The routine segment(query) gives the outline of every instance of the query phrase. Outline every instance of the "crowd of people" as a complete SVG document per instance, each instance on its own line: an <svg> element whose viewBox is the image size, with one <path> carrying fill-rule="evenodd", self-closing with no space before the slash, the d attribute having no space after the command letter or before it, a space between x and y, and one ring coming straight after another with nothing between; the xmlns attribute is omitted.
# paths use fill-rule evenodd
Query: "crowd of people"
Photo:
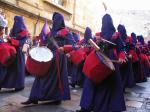
<svg viewBox="0 0 150 112"><path fill-rule="evenodd" d="M0 88L14 88L14 91L19 91L24 89L25 85L25 78L26 74L36 75L34 80L28 100L21 103L24 105L34 104L38 104L38 101L49 101L53 104L59 105L65 100L71 100L70 87L76 88L76 86L83 88L81 96L80 105L81 109L75 112L118 112L125 111L126 107L124 97L124 93L126 88L132 88L137 83L147 82L147 77L150 77L150 40L147 44L142 35L136 35L134 32L127 36L127 32L125 26L121 24L118 24L117 31L113 24L113 21L110 14L105 14L102 19L102 25L101 30L94 35L92 35L92 29L87 26L84 33L84 37L81 41L78 33L70 31L65 25L64 16L58 12L54 12L52 18L52 27L48 33L44 24L42 31L39 35L35 37L32 43L34 47L37 43L39 43L37 47L46 46L52 52L53 56L50 67L49 67L47 72L41 76L34 74L30 73L26 68L25 55L22 49L25 44L30 44L26 41L30 39L30 35L29 31L25 25L23 16L14 16L14 24L11 30L9 35L5 35L5 28L7 25L7 20L5 19L5 15L0 14ZM68 77L71 77L71 82L69 82ZM32 50L32 46L30 45L30 46Z"/></svg>

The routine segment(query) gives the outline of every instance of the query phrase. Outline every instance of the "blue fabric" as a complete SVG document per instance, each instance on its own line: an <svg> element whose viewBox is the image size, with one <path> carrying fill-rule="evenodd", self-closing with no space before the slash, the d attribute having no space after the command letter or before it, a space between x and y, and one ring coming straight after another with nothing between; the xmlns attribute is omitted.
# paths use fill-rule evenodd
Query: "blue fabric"
<svg viewBox="0 0 150 112"><path fill-rule="evenodd" d="M42 101L47 100L70 100L70 93L68 79L67 64L67 59L65 55L66 54L62 54L61 53L60 58L61 77L62 86L64 90L64 92L62 92L58 86L57 77L57 70L56 61L56 57L54 57L54 59L52 61L51 67L49 71L45 76L40 78L41 77L36 77L32 87L29 99L35 101L33 100L38 100Z"/></svg>
<svg viewBox="0 0 150 112"><path fill-rule="evenodd" d="M75 42L79 42L80 40L80 35L76 33L72 32Z"/></svg>
<svg viewBox="0 0 150 112"><path fill-rule="evenodd" d="M149 51L150 53L150 41L148 41L148 45Z"/></svg>
<svg viewBox="0 0 150 112"><path fill-rule="evenodd" d="M74 65L72 65L72 69L71 78L71 83L74 84L78 85L82 87L84 82L85 77L82 71L82 67L78 67Z"/></svg>
<svg viewBox="0 0 150 112"><path fill-rule="evenodd" d="M89 110L93 110L95 112L101 112L118 111L122 111L126 109L125 104L123 93L122 85L120 77L119 69L116 65L115 69L116 68L115 72L112 74L102 82L100 84L96 85L91 82L88 78L85 79L83 92L81 98L80 106L85 109Z"/></svg>
<svg viewBox="0 0 150 112"><path fill-rule="evenodd" d="M138 42L140 42L143 46L145 42L144 43L144 39L142 35L138 35L140 36L137 36Z"/></svg>
<svg viewBox="0 0 150 112"><path fill-rule="evenodd" d="M92 83L92 81L87 78L85 79L83 91L81 98L80 105L83 108L88 110L92 110L95 112L106 112L119 111L123 111L126 109L125 104L123 93L123 86L121 80L119 68L117 64L113 64L115 65L115 71L108 77L99 84L96 85ZM113 33L115 33L115 29L112 22L111 16L108 14L107 14L103 16L102 23L101 36L106 39L109 40L111 40ZM105 54L111 59L116 59L116 58L112 50L108 50Z"/></svg>
<svg viewBox="0 0 150 112"><path fill-rule="evenodd" d="M0 64L0 77L1 75L0 80L0 88L2 87L2 83L6 80L4 80L6 76L7 72L7 68L3 66Z"/></svg>
<svg viewBox="0 0 150 112"><path fill-rule="evenodd" d="M117 28L118 32L120 33L120 37L124 40L127 36L125 26L120 24L119 24Z"/></svg>
<svg viewBox="0 0 150 112"><path fill-rule="evenodd" d="M3 80L3 83L1 85L2 88L14 88L19 89L24 88L25 74L25 59L24 55L22 51L23 44L26 42L27 38L27 36L25 36L20 40L18 40L20 45L21 46L16 48L17 52L15 61L10 65L7 68L7 73Z"/></svg>
<svg viewBox="0 0 150 112"><path fill-rule="evenodd" d="M25 26L23 17L21 16L15 16L14 19L14 24L11 32L13 37L14 36L16 36L14 35L24 30L26 30L26 26Z"/></svg>
<svg viewBox="0 0 150 112"><path fill-rule="evenodd" d="M136 35L133 31L131 34L131 35L134 45L136 45L137 41Z"/></svg>
<svg viewBox="0 0 150 112"><path fill-rule="evenodd" d="M114 26L113 23L111 16L109 14L105 14L102 19L102 23L101 34L102 37L107 40L111 40L112 35L116 32L114 31L116 31Z"/></svg>
<svg viewBox="0 0 150 112"><path fill-rule="evenodd" d="M42 29L40 34L39 35L42 41L44 42L46 39L46 35L48 34L46 34L48 23L47 25L47 21L45 21L45 22Z"/></svg>
<svg viewBox="0 0 150 112"><path fill-rule="evenodd" d="M47 100L69 100L70 98L70 93L68 79L67 61L67 58L65 54L63 53L59 53L58 55L60 60L59 61L59 65L55 62L58 60L56 54L57 50L55 45L51 42L49 40L48 44L49 43L48 47L50 48L53 53L53 56L52 63L48 72L45 76L41 77L36 77L32 87L29 99L32 100L42 100L40 101ZM69 44L73 44L73 37L71 33L70 32L64 37L58 37L56 36L59 30L60 30L65 27L64 20L62 15L58 13L54 13L53 18L53 24L51 36L55 36L53 37L59 46L61 47L64 45ZM60 78L63 90L63 91L59 88L58 83L58 65L60 68Z"/></svg>
<svg viewBox="0 0 150 112"><path fill-rule="evenodd" d="M57 12L54 12L52 19L53 20L52 31L51 29L52 36L55 36L57 33L57 31L65 27L65 24L63 15Z"/></svg>
<svg viewBox="0 0 150 112"><path fill-rule="evenodd" d="M7 68L7 72L6 76L5 76L3 81L1 85L0 86L3 88L11 88L20 89L24 88L25 76L25 61L24 54L23 54L21 49L19 47L17 50L17 54L15 62L13 63L8 67Z"/></svg>
<svg viewBox="0 0 150 112"><path fill-rule="evenodd" d="M87 43L88 43L88 40L91 39L92 39L92 30L88 27L86 27L84 35L84 42Z"/></svg>

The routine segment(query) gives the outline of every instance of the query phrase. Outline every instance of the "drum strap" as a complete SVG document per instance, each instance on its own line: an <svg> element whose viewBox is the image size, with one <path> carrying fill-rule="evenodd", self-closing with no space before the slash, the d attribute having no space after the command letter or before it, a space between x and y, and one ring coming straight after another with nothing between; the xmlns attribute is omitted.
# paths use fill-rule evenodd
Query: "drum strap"
<svg viewBox="0 0 150 112"><path fill-rule="evenodd" d="M58 72L57 70L57 76L59 88L61 90L62 96L64 93L64 91L61 80L61 77L60 74L61 76L60 71L60 63L59 65L60 59L59 52L60 51L56 50L56 63Z"/></svg>

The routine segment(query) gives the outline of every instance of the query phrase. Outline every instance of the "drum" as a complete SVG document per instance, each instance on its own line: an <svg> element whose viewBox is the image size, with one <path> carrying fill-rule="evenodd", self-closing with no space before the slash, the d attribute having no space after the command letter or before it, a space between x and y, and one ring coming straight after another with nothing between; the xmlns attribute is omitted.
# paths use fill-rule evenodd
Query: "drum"
<svg viewBox="0 0 150 112"><path fill-rule="evenodd" d="M32 75L40 77L40 76L47 75L45 74L49 71L53 56L52 52L48 48L43 46L44 47L35 47L30 50L29 49L29 54L26 61L26 68L28 72Z"/></svg>
<svg viewBox="0 0 150 112"><path fill-rule="evenodd" d="M112 73L115 69L114 65L113 64L110 59L103 54L95 51L94 49L86 58L83 68L83 72L93 83L98 84L101 82L110 75L112 74Z"/></svg>
<svg viewBox="0 0 150 112"><path fill-rule="evenodd" d="M71 62L77 66L78 68L78 66L82 66L85 59L87 55L85 49L81 48L77 49L79 50L74 50L70 52L70 58Z"/></svg>
<svg viewBox="0 0 150 112"><path fill-rule="evenodd" d="M13 63L16 57L16 51L15 47L6 42L2 43L0 45L0 63L4 66L8 66Z"/></svg>

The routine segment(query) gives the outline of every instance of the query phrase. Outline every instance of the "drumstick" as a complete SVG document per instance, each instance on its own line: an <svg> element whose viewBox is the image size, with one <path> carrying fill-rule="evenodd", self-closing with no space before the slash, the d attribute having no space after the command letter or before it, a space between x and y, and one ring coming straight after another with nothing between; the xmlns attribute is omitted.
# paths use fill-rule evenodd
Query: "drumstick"
<svg viewBox="0 0 150 112"><path fill-rule="evenodd" d="M104 55L98 45L91 39L89 39L88 42L93 46L96 51L98 51L99 55L101 55L104 59L105 57L105 61L110 62L110 63L111 67L110 65L111 69L111 70L115 70L115 68L112 62L113 60L111 60L106 56ZM115 60L114 60L115 63L117 61Z"/></svg>
<svg viewBox="0 0 150 112"><path fill-rule="evenodd" d="M48 39L52 42L55 47L56 45L57 50L59 47L59 46L57 42L55 40L53 36L48 35Z"/></svg>
<svg viewBox="0 0 150 112"><path fill-rule="evenodd" d="M100 49L98 45L91 39L89 39L88 42L93 46L96 51L100 51Z"/></svg>
<svg viewBox="0 0 150 112"><path fill-rule="evenodd" d="M111 62L115 63L119 63L119 61L117 60L111 60ZM108 60L107 62L109 62Z"/></svg>

